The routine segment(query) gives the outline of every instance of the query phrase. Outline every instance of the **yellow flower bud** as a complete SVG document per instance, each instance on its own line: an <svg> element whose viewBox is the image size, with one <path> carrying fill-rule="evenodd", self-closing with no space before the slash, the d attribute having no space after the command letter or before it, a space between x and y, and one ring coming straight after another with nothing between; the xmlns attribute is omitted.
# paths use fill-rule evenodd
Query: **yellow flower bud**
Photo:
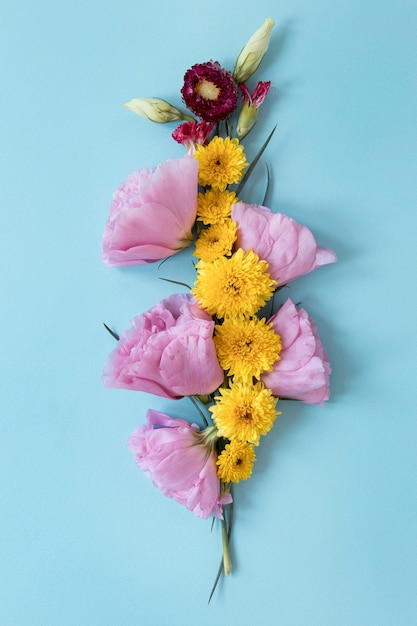
<svg viewBox="0 0 417 626"><path fill-rule="evenodd" d="M254 33L240 53L235 65L233 76L234 80L238 83L244 83L256 70L260 64L268 48L272 29L275 23L271 18L267 18L262 26Z"/></svg>
<svg viewBox="0 0 417 626"><path fill-rule="evenodd" d="M137 99L133 99L124 105L127 108L137 114L151 121L159 123L164 123L172 121L185 120L190 120L194 119L188 116L165 100L157 98L139 98Z"/></svg>

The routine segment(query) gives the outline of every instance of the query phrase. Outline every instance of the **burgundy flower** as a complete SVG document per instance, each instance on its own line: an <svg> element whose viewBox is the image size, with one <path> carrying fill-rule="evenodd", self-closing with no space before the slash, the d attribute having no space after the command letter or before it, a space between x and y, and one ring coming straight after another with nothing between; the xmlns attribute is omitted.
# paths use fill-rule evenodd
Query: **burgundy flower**
<svg viewBox="0 0 417 626"><path fill-rule="evenodd" d="M218 62L211 61L203 64L196 64L184 74L184 85L181 91L184 101L188 108L205 121L216 122L226 118L236 107L238 99L238 87L231 74L220 66Z"/></svg>

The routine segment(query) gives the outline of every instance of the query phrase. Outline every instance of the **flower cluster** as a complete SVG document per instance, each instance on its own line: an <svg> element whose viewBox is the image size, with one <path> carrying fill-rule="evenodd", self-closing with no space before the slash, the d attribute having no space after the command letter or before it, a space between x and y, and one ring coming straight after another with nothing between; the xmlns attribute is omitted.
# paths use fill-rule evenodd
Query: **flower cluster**
<svg viewBox="0 0 417 626"><path fill-rule="evenodd" d="M179 122L171 136L185 147L185 156L167 161L152 169L137 169L114 193L103 238L102 259L109 266L144 264L167 258L187 246L194 244L196 279L189 293L173 294L132 320L132 328L122 333L105 366L103 378L105 386L142 391L173 400L191 396L205 423L204 428L150 409L147 414L147 426L140 425L128 441L137 463L163 494L179 502L201 518L218 517L222 524L224 572L230 573L228 509L232 504L232 484L250 478L256 458L255 451L281 411L276 408L287 398L321 406L329 397L330 363L315 326L305 310L296 306L290 298L278 305L273 298L287 283L337 259L332 251L319 246L310 230L292 219L265 206L245 203L241 196L243 184L267 143L266 141L250 167L242 140L257 122L259 110L270 90L270 82L259 81L251 93L247 81L259 66L268 47L273 23L269 17L240 52L233 72L229 72L216 61L195 64L185 72L181 95L190 114L159 98L139 98L127 103L127 108L156 123Z"/></svg>

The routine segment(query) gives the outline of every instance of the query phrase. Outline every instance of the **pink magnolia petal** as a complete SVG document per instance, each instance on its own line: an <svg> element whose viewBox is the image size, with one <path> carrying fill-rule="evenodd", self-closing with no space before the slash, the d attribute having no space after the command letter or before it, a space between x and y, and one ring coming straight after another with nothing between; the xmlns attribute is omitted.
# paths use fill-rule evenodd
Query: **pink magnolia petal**
<svg viewBox="0 0 417 626"><path fill-rule="evenodd" d="M222 518L222 504L231 501L231 497L220 499L220 482L217 476L216 461L216 454L207 443L202 443L198 435L198 427L180 419L173 419L158 411L151 410L147 411L147 426L139 426L129 438L128 445L134 455L136 463L152 481L154 485L165 495L184 505L197 516L205 519L210 516Z"/></svg>
<svg viewBox="0 0 417 626"><path fill-rule="evenodd" d="M102 244L102 258L107 265L114 266L150 263L171 256L190 242L192 229L196 215L198 187L197 183L198 163L188 155L180 159L173 159L161 164L152 172L148 169L140 170L130 175L124 184L114 193L108 221L105 228Z"/></svg>
<svg viewBox="0 0 417 626"><path fill-rule="evenodd" d="M270 275L281 285L308 273L322 265L335 262L337 257L333 252L318 245L309 229L287 216L279 213L273 213L270 209L257 205L249 205L241 202L232 206L232 218L237 224L237 237L236 246L245 250L252 249L258 254L260 258L268 262Z"/></svg>
<svg viewBox="0 0 417 626"><path fill-rule="evenodd" d="M305 310L296 308L290 298L270 320L276 333L281 336L282 348L279 360L275 362L273 371L264 373L261 378L264 383L276 396L300 400L310 404L322 405L329 397L329 378L331 371L330 364L327 354L322 345L317 332L317 327L307 314Z"/></svg>
<svg viewBox="0 0 417 626"><path fill-rule="evenodd" d="M218 361L213 340L214 322L208 314L199 310L193 297L188 294L173 294L145 313L133 319L131 328L122 333L115 349L110 355L104 368L103 381L106 386L142 391L169 398L176 399L186 395L205 395L214 391L223 382L224 374Z"/></svg>
<svg viewBox="0 0 417 626"><path fill-rule="evenodd" d="M204 329L204 322L200 322L198 332L194 334L180 334L172 340L162 354L160 364L162 378L167 387L180 396L193 395L193 390L198 387L200 396L212 393L212 381L214 376L217 382L218 364L215 348L212 339L214 325L207 321ZM185 353L193 355L193 359L182 360L182 369L178 370L178 356ZM188 330L191 331L193 322L189 322Z"/></svg>

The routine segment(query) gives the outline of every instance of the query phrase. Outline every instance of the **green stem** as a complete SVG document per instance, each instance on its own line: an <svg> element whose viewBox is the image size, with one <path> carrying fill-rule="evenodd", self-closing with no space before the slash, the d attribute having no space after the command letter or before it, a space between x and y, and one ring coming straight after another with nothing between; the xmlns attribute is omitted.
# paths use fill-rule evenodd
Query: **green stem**
<svg viewBox="0 0 417 626"><path fill-rule="evenodd" d="M221 520L222 530L223 556L223 567L225 575L229 575L232 570L232 565L229 547L229 541L227 525L225 517Z"/></svg>
<svg viewBox="0 0 417 626"><path fill-rule="evenodd" d="M201 417L204 422L205 426L208 427L208 422L205 416L200 408L197 403L196 399L192 396L188 396L190 400L199 413Z"/></svg>

